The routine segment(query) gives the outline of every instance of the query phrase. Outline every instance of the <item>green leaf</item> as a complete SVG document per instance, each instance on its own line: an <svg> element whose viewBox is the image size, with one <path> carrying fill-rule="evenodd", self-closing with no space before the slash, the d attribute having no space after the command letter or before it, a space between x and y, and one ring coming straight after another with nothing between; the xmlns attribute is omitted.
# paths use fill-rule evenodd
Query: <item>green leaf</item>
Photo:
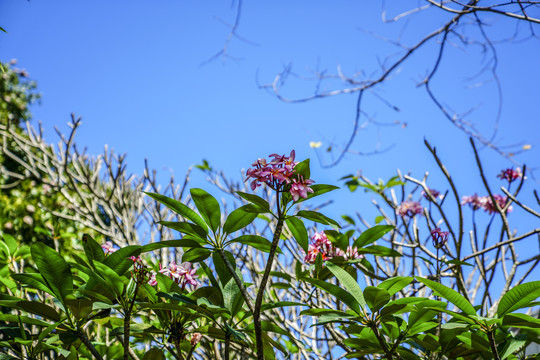
<svg viewBox="0 0 540 360"><path fill-rule="evenodd" d="M457 260L450 260L448 261L443 262L448 265L453 265L470 266L475 266L473 265L463 261Z"/></svg>
<svg viewBox="0 0 540 360"><path fill-rule="evenodd" d="M345 221L351 225L355 226L356 224L354 220L354 219L347 215L341 215L341 216Z"/></svg>
<svg viewBox="0 0 540 360"><path fill-rule="evenodd" d="M396 257L400 257L403 255L402 254L395 250L382 246L376 245L372 245L367 247L362 248L358 248L357 250L359 254L372 254L378 256Z"/></svg>
<svg viewBox="0 0 540 360"><path fill-rule="evenodd" d="M387 279L380 283L377 287L382 289L386 289L391 296L392 296L401 290L408 285L413 281L412 277L406 276L408 277L394 277Z"/></svg>
<svg viewBox="0 0 540 360"><path fill-rule="evenodd" d="M31 248L32 257L47 286L55 295L59 300L63 302L66 296L72 292L73 286L73 280L69 264L56 251L42 243L35 243Z"/></svg>
<svg viewBox="0 0 540 360"><path fill-rule="evenodd" d="M56 322L60 320L60 315L55 309L50 306L40 302L35 301L15 300L0 300L0 306L8 307L26 311L33 314L38 315Z"/></svg>
<svg viewBox="0 0 540 360"><path fill-rule="evenodd" d="M243 228L252 223L257 216L257 213L249 212L244 209L252 205L245 205L231 212L227 218L224 224L223 229L224 234L230 234Z"/></svg>
<svg viewBox="0 0 540 360"><path fill-rule="evenodd" d="M204 220L193 210L186 205L178 201L159 194L146 192L144 193L170 208L172 210L176 213L191 221L196 224L204 230L207 235L208 229L206 224Z"/></svg>
<svg viewBox="0 0 540 360"><path fill-rule="evenodd" d="M90 235L84 234L82 238L82 241L86 256L89 262L92 263L92 259L102 263L105 259L105 255L103 249Z"/></svg>
<svg viewBox="0 0 540 360"><path fill-rule="evenodd" d="M19 246L17 240L12 236L8 234L4 234L2 235L5 243L6 244L9 251L9 254L7 255L13 255Z"/></svg>
<svg viewBox="0 0 540 360"><path fill-rule="evenodd" d="M106 266L110 268L114 271L120 276L124 275L127 270L130 269L134 262L130 259L131 255L136 257L140 255L141 251L141 246L137 245L130 245L125 247L124 247L107 256L103 262Z"/></svg>
<svg viewBox="0 0 540 360"><path fill-rule="evenodd" d="M362 291L356 280L346 271L340 267L327 261L327 267L347 290L354 297L355 301L359 304L362 309L366 307L366 302Z"/></svg>
<svg viewBox="0 0 540 360"><path fill-rule="evenodd" d="M40 326L47 327L51 324L44 321L26 316L17 315L11 314L6 314L0 313L0 321L3 321L15 323L21 323Z"/></svg>
<svg viewBox="0 0 540 360"><path fill-rule="evenodd" d="M414 332L410 332L413 327L417 324L422 324L430 321L436 316L438 312L441 312L446 309L447 304L445 302L436 300L425 300L415 304L414 311L411 311L408 322L409 332L410 334L414 334ZM419 332L425 331L422 328Z"/></svg>
<svg viewBox="0 0 540 360"><path fill-rule="evenodd" d="M305 218L305 219L320 223L325 225L329 225L333 227L336 231L340 229L340 225L334 220L318 212L305 210L301 210L295 215L297 216Z"/></svg>
<svg viewBox="0 0 540 360"><path fill-rule="evenodd" d="M307 198L300 198L294 203L299 203L313 198L324 194L334 190L339 189L339 187L331 185L323 184L314 184L316 185L312 185L308 186L313 190L313 193L309 193L307 194Z"/></svg>
<svg viewBox="0 0 540 360"><path fill-rule="evenodd" d="M263 237L256 235L243 235L239 237L232 240L231 242L241 243L246 245L251 246L261 251L266 252L270 252L271 242ZM276 251L279 253L282 253L281 249L278 247Z"/></svg>
<svg viewBox="0 0 540 360"><path fill-rule="evenodd" d="M104 264L100 263L94 263L95 268L98 275L108 284L107 288L114 291L117 298L121 297L124 290L124 283L123 279L127 279L125 277L123 278L116 272L108 266ZM133 261L130 259L128 259L131 267L133 265Z"/></svg>
<svg viewBox="0 0 540 360"><path fill-rule="evenodd" d="M237 191L236 193L241 197L251 203L262 209L263 209L267 212L270 212L270 206L268 202L262 198L254 194L245 193L243 192Z"/></svg>
<svg viewBox="0 0 540 360"><path fill-rule="evenodd" d="M44 279L40 273L23 273L19 274L12 274L12 278L20 282L28 285L35 289L40 290L55 296L49 288L48 288Z"/></svg>
<svg viewBox="0 0 540 360"><path fill-rule="evenodd" d="M476 311L470 302L464 297L456 291L443 285L431 280L419 277L416 277L417 280L427 286L442 297L451 302L466 314L472 316L476 315Z"/></svg>
<svg viewBox="0 0 540 360"><path fill-rule="evenodd" d="M325 230L324 232L327 237L331 242L335 246L340 249L344 251L346 251L349 245L349 237L345 234L343 234L335 230Z"/></svg>
<svg viewBox="0 0 540 360"><path fill-rule="evenodd" d="M458 339L468 346L473 349L488 352L492 351L490 345L488 341L477 334L472 332L464 332L455 336Z"/></svg>
<svg viewBox="0 0 540 360"><path fill-rule="evenodd" d="M217 251L212 254L213 264L219 278L219 282L224 286L227 284L232 277L231 273L228 269L223 259ZM224 255L228 258L229 262L234 270L236 267L236 263L233 255L228 251L224 251ZM218 285L217 280L215 284L212 280L213 276L212 271L209 276L205 266L205 271L210 280L211 280L214 286L219 287L219 283Z"/></svg>
<svg viewBox="0 0 540 360"><path fill-rule="evenodd" d="M502 326L507 326L516 327L523 328L521 327L529 328L533 328L540 329L540 319L535 318L529 315L518 313L513 313L511 314L506 314L503 318Z"/></svg>
<svg viewBox="0 0 540 360"><path fill-rule="evenodd" d="M309 245L309 240L308 233L302 220L294 217L287 217L285 221L287 225L293 236L301 248L307 253Z"/></svg>
<svg viewBox="0 0 540 360"><path fill-rule="evenodd" d="M384 289L379 288L377 287L369 286L364 289L363 294L365 301L370 309L374 312L378 311L390 301L390 294Z"/></svg>
<svg viewBox="0 0 540 360"><path fill-rule="evenodd" d="M240 289L233 278L231 278L227 284L224 287L222 292L224 307L230 311L232 316L234 316L233 311L233 307L235 300L236 296L240 294L241 297Z"/></svg>
<svg viewBox="0 0 540 360"><path fill-rule="evenodd" d="M66 305L71 311L74 316L78 319L82 319L89 315L92 311L92 301L88 299L84 298L73 298L71 296L65 300Z"/></svg>
<svg viewBox="0 0 540 360"><path fill-rule="evenodd" d="M514 287L511 289L502 297L497 310L497 315L501 317L518 309L529 306L529 303L537 299L540 295L540 281L534 281L532 282L524 283Z"/></svg>
<svg viewBox="0 0 540 360"><path fill-rule="evenodd" d="M359 237L354 241L353 247L363 248L367 245L371 244L379 239L387 233L394 229L394 225L377 225L368 229L361 233Z"/></svg>
<svg viewBox="0 0 540 360"><path fill-rule="evenodd" d="M211 251L209 249L203 248L192 248L183 254L182 258L182 262L188 262L195 263L203 261L211 255Z"/></svg>
<svg viewBox="0 0 540 360"><path fill-rule="evenodd" d="M213 171L212 170L212 167L211 167L206 159L201 160L203 161L202 165L196 165L194 166L202 171L209 172Z"/></svg>
<svg viewBox="0 0 540 360"><path fill-rule="evenodd" d="M202 247L197 241L187 238L182 238L184 239L161 241L157 242L148 244L141 247L141 253L143 253L163 248L176 247Z"/></svg>
<svg viewBox="0 0 540 360"><path fill-rule="evenodd" d="M522 334L516 336L511 338L506 344L503 350L503 351L500 352L500 356L501 360L503 360L507 358L512 354L517 351L525 345L527 341L526 340L526 335Z"/></svg>
<svg viewBox="0 0 540 360"><path fill-rule="evenodd" d="M303 280L314 285L330 294L335 296L337 299L345 304L351 309L358 314L360 314L360 309L359 304L355 297L340 287L336 285L320 280L313 278L307 277L302 279Z"/></svg>
<svg viewBox="0 0 540 360"><path fill-rule="evenodd" d="M302 176L305 180L310 178L310 159L305 159L305 160L295 165L294 170L294 175Z"/></svg>
<svg viewBox="0 0 540 360"><path fill-rule="evenodd" d="M203 218L210 227L215 234L218 228L221 224L221 213L219 204L217 200L211 195L204 190L199 188L192 188L190 191L193 201L200 213Z"/></svg>
<svg viewBox="0 0 540 360"><path fill-rule="evenodd" d="M165 360L166 358L162 350L156 347L153 348L152 348L148 351L146 351L144 355L143 360Z"/></svg>
<svg viewBox="0 0 540 360"><path fill-rule="evenodd" d="M165 226L178 231L181 233L198 238L206 242L207 233L204 229L197 225L192 223L186 222L177 222L163 221L159 221L158 223Z"/></svg>
<svg viewBox="0 0 540 360"><path fill-rule="evenodd" d="M277 302L270 303L264 304L262 304L261 308L261 312L276 308L280 308L290 306L308 306L304 303L295 302L287 301L279 301Z"/></svg>

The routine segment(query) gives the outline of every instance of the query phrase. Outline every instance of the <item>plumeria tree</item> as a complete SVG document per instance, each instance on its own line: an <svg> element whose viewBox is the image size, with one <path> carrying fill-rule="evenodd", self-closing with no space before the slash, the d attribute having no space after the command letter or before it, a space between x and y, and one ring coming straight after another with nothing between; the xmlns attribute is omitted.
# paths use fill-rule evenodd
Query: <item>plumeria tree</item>
<svg viewBox="0 0 540 360"><path fill-rule="evenodd" d="M158 186L155 173L148 169L138 178L125 174L124 158L108 152L94 159L78 151L73 140L81 119L72 118L72 133L62 137L59 151L44 142L41 131L26 123L26 132L18 125L29 116L17 101L30 101L25 89L16 86L2 90L19 112L4 108L5 120L0 126L3 142L2 175L5 200L0 257L3 292L0 296L0 356L4 359L249 359L325 359L344 358L431 359L521 358L526 345L538 341L539 321L531 315L540 292L539 281L529 281L540 259L537 251L520 259L517 246L540 232L537 228L519 234L511 230L509 213L518 208L537 219L539 213L519 200L527 169L504 169L498 176L504 185L499 194L490 188L477 153L478 165L485 189L473 195L460 196L452 178L433 149L427 146L448 182L448 192L428 187L427 176L420 180L405 174L375 184L363 176L345 176L345 186L352 190L363 188L380 199L374 202L380 214L372 223L367 218L344 215L339 222L320 213L326 193L338 188L311 180L309 160L297 161L293 150L288 156L276 154L256 160L238 183L202 165L212 184L234 200L229 209L202 188L187 190L187 180L179 187L172 178L166 189ZM8 68L10 82L14 76L24 84L27 74ZM27 192L34 200L30 203L8 200ZM146 236L135 227L145 221ZM15 205L24 212L15 214L9 209ZM505 278L503 287L494 284L498 278ZM464 221L469 207L473 221ZM72 239L70 247L62 246L68 238ZM495 235L493 229L500 225L501 232Z"/></svg>

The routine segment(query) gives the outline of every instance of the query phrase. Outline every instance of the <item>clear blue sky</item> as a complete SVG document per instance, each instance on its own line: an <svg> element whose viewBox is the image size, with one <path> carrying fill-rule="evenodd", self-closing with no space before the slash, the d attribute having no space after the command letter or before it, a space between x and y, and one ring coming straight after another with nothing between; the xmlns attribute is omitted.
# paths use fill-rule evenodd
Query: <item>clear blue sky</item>
<svg viewBox="0 0 540 360"><path fill-rule="evenodd" d="M388 178L399 168L420 178L426 170L441 178L423 143L425 137L435 146L462 189L462 195L477 192L482 193L467 136L447 121L429 99L424 89L416 86L427 73L435 60L434 43L406 63L376 93L401 109L393 112L375 96L367 94L364 101L366 113L380 123L398 122L407 126L378 126L371 124L360 130L351 150L371 152L380 137L382 148L394 145L390 151L374 156L348 155L339 166L324 170L317 165L315 151L309 147L309 141L322 141L321 154L331 141L343 145L351 132L356 96L335 97L301 104L286 104L257 87L257 83L269 83L285 64L292 64L295 72L306 77L312 69L335 71L338 64L347 75L363 70L367 75L379 72L379 63L400 50L380 38L398 39L410 45L441 24L449 15L432 10L388 25L381 21L381 3L374 1L245 1L238 33L252 43L234 39L229 44L229 55L239 59L220 58L201 67L203 62L223 48L229 29L226 24L234 21L235 8L230 1L14 1L0 0L0 25L9 32L0 34L0 56L2 61L18 58L18 67L27 69L43 96L41 105L33 107L34 122L43 121L50 142L58 140L53 130L54 125L66 132L70 112L83 117L83 125L77 137L79 147L87 146L90 154L98 154L106 143L120 153L128 153L129 171L138 173L142 170L144 157L166 177L170 168L180 179L189 166L207 159L214 168L223 169L233 177L257 158L296 149L298 158L312 157L314 177L318 183L336 183L341 176L361 170L370 178ZM538 97L540 45L536 39L510 43L498 44L498 70L504 93L503 110L497 144L530 144L532 149L515 158L533 167L540 165ZM477 47L461 47L449 47L433 87L445 102L459 113L478 107L467 119L486 131L493 126L497 103L493 82L477 86L490 78L487 72L471 79L488 60ZM341 202L336 214L369 208L369 197L356 193L351 197L343 190L336 198ZM481 153L493 185L499 184L494 177L499 170L512 164L485 148ZM514 22L497 19L487 30L494 39L501 39L514 33ZM291 97L310 96L314 85L292 80L284 94ZM415 6L417 1L386 1L388 18ZM206 187L202 175L194 174L195 184ZM537 183L530 182L525 190L530 194ZM518 38L523 38L528 29L521 27Z"/></svg>

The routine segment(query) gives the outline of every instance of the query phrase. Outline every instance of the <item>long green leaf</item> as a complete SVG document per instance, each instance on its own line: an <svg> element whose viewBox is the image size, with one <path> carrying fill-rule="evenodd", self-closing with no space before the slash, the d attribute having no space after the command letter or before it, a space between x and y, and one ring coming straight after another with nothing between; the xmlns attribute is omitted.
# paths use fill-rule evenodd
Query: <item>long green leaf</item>
<svg viewBox="0 0 540 360"><path fill-rule="evenodd" d="M51 290L47 286L45 281L40 273L22 273L20 274L12 274L12 278L20 282L28 285L35 289L43 291L53 296L55 296Z"/></svg>
<svg viewBox="0 0 540 360"><path fill-rule="evenodd" d="M302 278L302 280L312 284L332 295L333 295L340 301L347 305L347 306L358 314L361 313L359 304L356 300L354 296L340 287L336 285L320 280L314 278L306 277L307 278Z"/></svg>
<svg viewBox="0 0 540 360"><path fill-rule="evenodd" d="M327 261L327 267L347 290L354 297L356 301L362 309L366 307L366 303L363 292L356 280L346 271L340 267Z"/></svg>
<svg viewBox="0 0 540 360"><path fill-rule="evenodd" d="M540 329L540 319L535 318L529 315L518 313L511 313L513 314L508 314L503 317L503 326L521 327Z"/></svg>
<svg viewBox="0 0 540 360"><path fill-rule="evenodd" d="M364 289L363 294L364 298L369 308L374 312L378 311L390 301L390 295L388 291L384 289L372 286L368 286Z"/></svg>
<svg viewBox="0 0 540 360"><path fill-rule="evenodd" d="M154 193L144 192L149 196L170 208L172 210L176 213L179 214L185 218L190 220L194 223L201 227L208 234L208 229L206 224L204 220L193 210L186 205L181 202L163 195Z"/></svg>
<svg viewBox="0 0 540 360"><path fill-rule="evenodd" d="M26 316L23 316L11 314L6 314L0 313L0 321L4 321L8 322L17 323L21 322L25 324L35 325L39 326L48 327L50 324L44 321Z"/></svg>
<svg viewBox="0 0 540 360"><path fill-rule="evenodd" d="M207 232L202 228L196 224L191 223L187 222L180 222L160 221L159 224L163 225L170 228L178 231L181 233L198 238L206 242Z"/></svg>
<svg viewBox="0 0 540 360"><path fill-rule="evenodd" d="M271 242L263 237L258 235L243 235L230 241L236 243L241 243L246 245L251 246L261 251L266 252L270 252ZM281 249L278 247L276 251L279 253L282 253Z"/></svg>
<svg viewBox="0 0 540 360"><path fill-rule="evenodd" d="M293 236L302 249L307 253L309 245L309 239L307 230L302 220L294 217L287 217L286 222L287 226L291 232Z"/></svg>
<svg viewBox="0 0 540 360"><path fill-rule="evenodd" d="M192 248L183 254L182 259L183 262L190 262L194 263L203 261L211 255L211 251L205 248Z"/></svg>
<svg viewBox="0 0 540 360"><path fill-rule="evenodd" d="M403 255L402 254L395 250L383 246L377 245L372 245L367 247L359 248L357 250L359 254L372 254L378 256L396 257L400 257Z"/></svg>
<svg viewBox="0 0 540 360"><path fill-rule="evenodd" d="M408 277L395 277L387 279L380 283L377 287L379 288L386 289L392 297L395 293L396 293L401 290L408 285L413 281L412 277L406 276Z"/></svg>
<svg viewBox="0 0 540 360"><path fill-rule="evenodd" d="M322 195L331 191L339 189L339 187L331 185L323 184L314 184L316 185L312 185L308 186L313 190L313 193L308 193L306 199L302 198L298 198L300 199L295 203L299 203L313 198Z"/></svg>
<svg viewBox="0 0 540 360"><path fill-rule="evenodd" d="M224 224L223 229L224 234L230 234L243 228L252 223L257 216L257 213L249 212L245 210L247 207L251 207L253 205L245 205L231 212L227 218Z"/></svg>
<svg viewBox="0 0 540 360"><path fill-rule="evenodd" d="M92 263L92 259L102 263L105 259L105 255L103 249L90 235L84 234L82 240L82 241L86 256L89 262Z"/></svg>
<svg viewBox="0 0 540 360"><path fill-rule="evenodd" d="M360 248L365 246L371 244L379 239L387 233L394 229L394 225L377 225L368 229L361 233L361 234L355 241L353 246Z"/></svg>
<svg viewBox="0 0 540 360"><path fill-rule="evenodd" d="M529 303L537 299L540 295L540 281L534 281L522 284L521 284L511 289L502 297L497 310L497 315L501 317L518 309L529 306Z"/></svg>
<svg viewBox="0 0 540 360"><path fill-rule="evenodd" d="M59 321L60 317L59 313L53 308L43 303L35 301L15 300L0 300L0 306L13 308L26 311L31 313L37 315L47 318L54 321Z"/></svg>
<svg viewBox="0 0 540 360"><path fill-rule="evenodd" d="M96 269L96 273L100 275L101 278L105 280L108 284L109 289L113 289L117 297L121 297L124 289L124 281L126 278L120 275L112 269L106 265L98 262L94 263ZM129 260L132 266L134 261Z"/></svg>
<svg viewBox="0 0 540 360"><path fill-rule="evenodd" d="M219 204L217 200L211 195L204 190L199 188L192 188L190 191L193 200L199 212L211 229L215 233L221 224L221 213Z"/></svg>
<svg viewBox="0 0 540 360"><path fill-rule="evenodd" d="M56 251L42 243L35 243L31 249L32 258L46 283L46 284L60 301L64 301L65 297L71 293L73 289L73 279L69 265Z"/></svg>
<svg viewBox="0 0 540 360"><path fill-rule="evenodd" d="M333 227L335 230L339 230L341 226L334 220L318 212L305 210L300 210L296 215L312 221L320 223L325 225L329 225Z"/></svg>
<svg viewBox="0 0 540 360"><path fill-rule="evenodd" d="M118 250L106 257L103 263L104 264L113 270L119 275L122 276L133 265L133 261L129 258L132 256L138 256L141 252L141 246L137 245L129 245Z"/></svg>
<svg viewBox="0 0 540 360"><path fill-rule="evenodd" d="M476 312L472 304L468 301L460 294L456 291L443 285L431 280L419 277L416 277L417 280L427 286L442 297L451 302L466 314L469 315L476 315Z"/></svg>
<svg viewBox="0 0 540 360"><path fill-rule="evenodd" d="M263 209L267 212L270 212L270 206L268 202L262 198L256 195L237 191L236 193L241 197L251 203L262 209Z"/></svg>
<svg viewBox="0 0 540 360"><path fill-rule="evenodd" d="M141 253L143 253L163 248L176 247L202 247L197 241L187 238L183 238L185 239L171 240L161 241L152 243L145 245L143 245L141 249Z"/></svg>

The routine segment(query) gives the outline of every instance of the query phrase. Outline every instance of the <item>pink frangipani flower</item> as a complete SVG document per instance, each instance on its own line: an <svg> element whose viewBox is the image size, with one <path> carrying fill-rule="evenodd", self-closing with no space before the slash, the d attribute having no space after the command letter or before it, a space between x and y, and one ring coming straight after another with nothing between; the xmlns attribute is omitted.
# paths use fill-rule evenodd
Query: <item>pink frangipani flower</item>
<svg viewBox="0 0 540 360"><path fill-rule="evenodd" d="M113 245L112 241L106 241L105 243L101 245L101 246L105 253L105 255L108 255L114 253L117 249L114 248L114 243Z"/></svg>
<svg viewBox="0 0 540 360"><path fill-rule="evenodd" d="M413 201L403 201L396 209L396 214L402 217L406 216L411 218L415 216L416 215L420 215L422 214L423 208L420 204L419 202Z"/></svg>
<svg viewBox="0 0 540 360"><path fill-rule="evenodd" d="M308 192L313 193L313 189L312 189L308 186L314 183L314 181L310 179L308 179L304 180L302 176L301 177L300 175L299 180L295 179L293 179L293 183L291 185L290 190L290 194L291 194L294 201L298 201L299 199L300 198L307 199L308 195Z"/></svg>
<svg viewBox="0 0 540 360"><path fill-rule="evenodd" d="M185 262L179 265L172 261L167 268L160 268L159 272L164 274L172 279L184 289L187 284L195 288L201 284L195 279L199 276L195 274L196 270L190 262Z"/></svg>

